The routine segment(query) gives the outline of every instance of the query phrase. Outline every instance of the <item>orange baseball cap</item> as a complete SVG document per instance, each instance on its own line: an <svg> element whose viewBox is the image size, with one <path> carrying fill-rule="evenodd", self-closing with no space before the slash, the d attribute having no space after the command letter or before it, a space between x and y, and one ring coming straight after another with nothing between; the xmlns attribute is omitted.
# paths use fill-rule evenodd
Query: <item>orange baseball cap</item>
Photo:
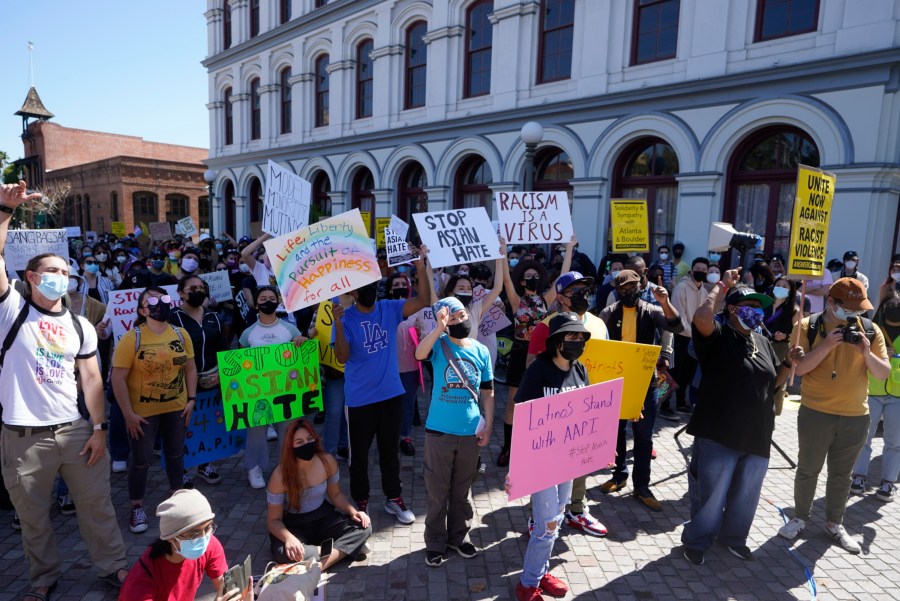
<svg viewBox="0 0 900 601"><path fill-rule="evenodd" d="M837 300L841 301L847 310L853 311L874 310L873 306L867 297L866 289L860 281L854 278L848 277L844 277L839 279L833 283L829 290L828 295Z"/></svg>

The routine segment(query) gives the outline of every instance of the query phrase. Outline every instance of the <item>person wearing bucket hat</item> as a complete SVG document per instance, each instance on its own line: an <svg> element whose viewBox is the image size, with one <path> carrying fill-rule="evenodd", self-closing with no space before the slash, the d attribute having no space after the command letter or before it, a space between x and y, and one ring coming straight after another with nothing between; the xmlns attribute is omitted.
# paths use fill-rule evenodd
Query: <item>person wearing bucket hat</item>
<svg viewBox="0 0 900 601"><path fill-rule="evenodd" d="M129 572L118 597L119 601L131 601L136 599L160 601L187 601L195 598L204 574L211 579L216 592L215 601L238 601L252 598L252 593L242 594L237 590L225 592L223 574L228 568L223 547L214 534L216 530L215 516L206 497L197 490L182 489L175 492L158 506L156 514L159 519L159 538L147 548Z"/></svg>
<svg viewBox="0 0 900 601"><path fill-rule="evenodd" d="M867 298L866 288L859 279L844 277L832 283L825 300L825 311L811 315L801 321L799 341L805 356L797 363L796 374L802 376L800 406L797 424L799 450L794 485L794 517L778 531L786 539L796 538L809 520L819 475L826 460L828 467L825 501L825 528L830 537L846 551L857 554L861 552L860 544L848 534L842 524L850 490L853 465L866 441L870 420L868 402L869 375L878 380L886 379L891 372L883 332L861 314L874 308Z"/></svg>

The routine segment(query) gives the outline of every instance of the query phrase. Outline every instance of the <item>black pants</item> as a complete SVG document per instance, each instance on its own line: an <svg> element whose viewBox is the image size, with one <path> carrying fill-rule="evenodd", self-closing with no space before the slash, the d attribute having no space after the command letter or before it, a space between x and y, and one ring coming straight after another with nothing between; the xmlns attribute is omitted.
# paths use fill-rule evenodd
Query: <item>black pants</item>
<svg viewBox="0 0 900 601"><path fill-rule="evenodd" d="M389 399L360 407L347 407L350 449L350 488L351 496L355 501L368 500L370 491L368 458L373 439L377 441L382 481L382 489L387 499L399 497L402 493L402 485L400 477L399 442L402 417L402 394Z"/></svg>
<svg viewBox="0 0 900 601"><path fill-rule="evenodd" d="M675 373L672 374L679 386L676 392L676 401L678 406L682 406L688 403L685 396L691 385L697 368L697 361L689 354L688 349L691 339L687 337L675 334L674 339L675 367Z"/></svg>
<svg viewBox="0 0 900 601"><path fill-rule="evenodd" d="M365 529L325 500L320 507L310 512L298 514L285 512L282 518L286 528L304 544L317 547L326 540L333 539L333 549L344 553L355 560L360 549L372 533L371 524ZM294 561L287 557L284 550L284 542L278 539L270 533L271 548L274 560L279 563L291 563Z"/></svg>

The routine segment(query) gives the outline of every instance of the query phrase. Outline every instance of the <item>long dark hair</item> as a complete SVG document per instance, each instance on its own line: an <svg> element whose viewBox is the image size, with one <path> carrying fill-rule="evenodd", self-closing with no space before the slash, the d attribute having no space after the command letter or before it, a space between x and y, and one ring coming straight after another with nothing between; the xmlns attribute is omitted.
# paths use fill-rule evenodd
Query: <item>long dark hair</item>
<svg viewBox="0 0 900 601"><path fill-rule="evenodd" d="M308 420L301 418L290 423L285 432L282 442L279 465L281 469L282 479L286 489L289 507L299 509L299 502L301 494L307 487L307 483L297 466L297 460L293 451L293 438L298 429L304 429L312 436L316 443L316 455L325 454L321 439L315 429Z"/></svg>
<svg viewBox="0 0 900 601"><path fill-rule="evenodd" d="M775 284L783 280L789 284L789 292L787 297L781 307L781 312L771 324L766 324L767 328L773 332L778 331L788 334L792 333L793 325L793 319L795 314L799 309L797 306L797 293L799 285L797 281L792 280L779 276L776 280L766 291L767 296L774 298L774 292ZM769 315L774 314L775 309L773 303L772 311Z"/></svg>
<svg viewBox="0 0 900 601"><path fill-rule="evenodd" d="M530 259L520 260L511 273L511 280L518 295L521 296L525 293L524 287L520 283L523 278L526 271L530 269L536 270L539 274L541 279L536 294L542 294L548 285L548 272L545 266L536 260Z"/></svg>
<svg viewBox="0 0 900 601"><path fill-rule="evenodd" d="M145 316L141 315L139 311L142 307L145 300L150 292L155 292L161 295L168 295L168 292L163 288L156 286L149 286L141 292L138 298L136 310L136 318L134 324L135 327L142 325L147 321Z"/></svg>
<svg viewBox="0 0 900 601"><path fill-rule="evenodd" d="M441 299L450 296L455 296L454 289L460 280L464 280L469 282L470 286L474 289L474 285L470 276L456 274L450 277L444 287L441 293Z"/></svg>

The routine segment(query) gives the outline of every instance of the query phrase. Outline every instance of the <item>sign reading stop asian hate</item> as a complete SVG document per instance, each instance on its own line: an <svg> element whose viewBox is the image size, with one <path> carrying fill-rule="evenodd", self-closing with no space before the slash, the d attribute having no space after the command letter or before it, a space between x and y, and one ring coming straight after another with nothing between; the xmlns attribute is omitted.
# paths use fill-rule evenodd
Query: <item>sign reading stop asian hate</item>
<svg viewBox="0 0 900 601"><path fill-rule="evenodd" d="M419 213L413 215L420 238L429 251L428 260L434 268L495 259L500 258L499 243L484 206L475 208Z"/></svg>
<svg viewBox="0 0 900 601"><path fill-rule="evenodd" d="M650 248L647 201L639 199L614 199L610 201L612 239L612 252L649 252Z"/></svg>
<svg viewBox="0 0 900 601"><path fill-rule="evenodd" d="M836 179L834 174L803 165L799 165L794 208L792 221L788 267L788 274L810 278L820 278L824 276L827 262L826 256L828 232L832 211Z"/></svg>
<svg viewBox="0 0 900 601"><path fill-rule="evenodd" d="M574 232L571 217L568 195L564 190L557 192L498 192L495 196L500 235L508 244L523 243L540 243L569 242Z"/></svg>

